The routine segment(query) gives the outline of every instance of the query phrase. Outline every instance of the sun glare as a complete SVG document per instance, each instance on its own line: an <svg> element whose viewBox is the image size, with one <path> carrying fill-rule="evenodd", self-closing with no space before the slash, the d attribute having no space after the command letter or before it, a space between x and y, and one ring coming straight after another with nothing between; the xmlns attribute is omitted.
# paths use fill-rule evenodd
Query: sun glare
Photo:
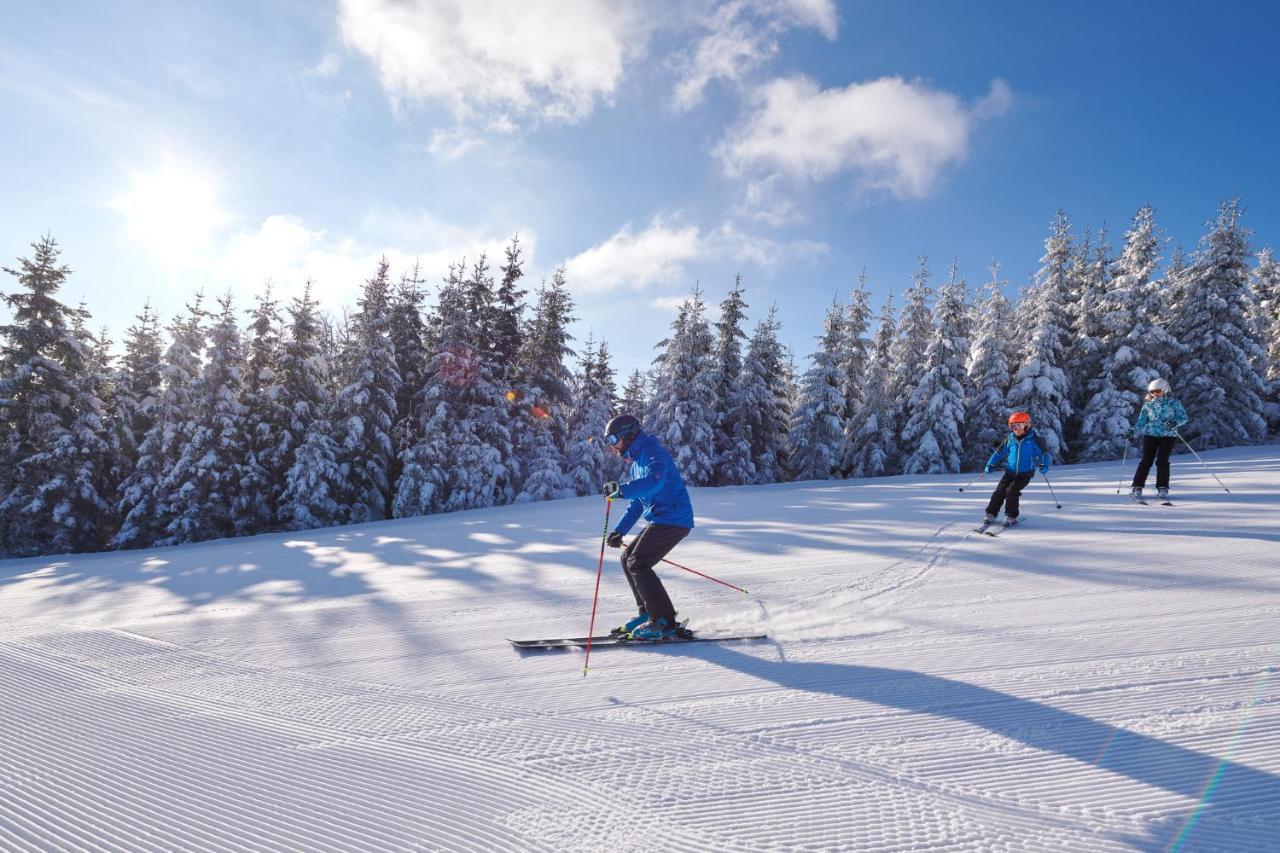
<svg viewBox="0 0 1280 853"><path fill-rule="evenodd" d="M156 255L168 261L179 261L209 246L214 234L227 218L218 204L213 180L193 169L171 162L150 173L135 173L132 188L120 198L116 207L125 216L131 236L143 243Z"/></svg>

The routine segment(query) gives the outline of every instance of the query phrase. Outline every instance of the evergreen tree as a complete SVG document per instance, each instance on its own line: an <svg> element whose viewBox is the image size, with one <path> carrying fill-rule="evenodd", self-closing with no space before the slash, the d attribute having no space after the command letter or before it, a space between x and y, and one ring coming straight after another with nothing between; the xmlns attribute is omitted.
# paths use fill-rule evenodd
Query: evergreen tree
<svg viewBox="0 0 1280 853"><path fill-rule="evenodd" d="M925 352L924 373L912 394L909 407L910 415L903 432L904 445L910 450L903 463L903 472L909 474L957 473L961 468L963 448L961 439L965 415L965 398L963 382L966 377L965 367L969 346L966 281L958 275L958 262L952 264L949 282L942 290L935 305L932 320L934 335Z"/></svg>
<svg viewBox="0 0 1280 853"><path fill-rule="evenodd" d="M1142 346L1148 333L1141 327L1143 302L1150 292L1151 277L1158 264L1158 243L1154 231L1152 208L1148 205L1138 211L1126 236L1124 251L1112 266L1112 276L1106 282L1095 312L1098 322L1096 338L1103 361L1095 373L1087 380L1088 399L1083 413L1081 435L1083 445L1077 456L1082 461L1108 460L1122 456L1129 441L1128 431L1141 402L1137 389L1145 386L1147 372L1140 361Z"/></svg>
<svg viewBox="0 0 1280 853"><path fill-rule="evenodd" d="M325 331L311 294L312 282L306 281L302 298L295 298L289 309L290 319L289 335L282 345L280 363L281 404L289 415L285 430L289 435L280 444L295 449L290 456L278 509L278 524L288 530L301 530L334 525L349 514L339 501L343 492L343 474L338 463L339 450L333 439L329 414L333 404L328 362L324 352Z"/></svg>
<svg viewBox="0 0 1280 853"><path fill-rule="evenodd" d="M1265 386L1256 366L1263 354L1249 319L1248 231L1239 224L1240 212L1237 200L1223 202L1212 231L1204 238L1195 263L1188 269L1179 310L1174 319L1174 336L1187 350L1175 374L1174 387L1191 419L1184 429L1184 436L1203 449L1253 443L1266 435L1262 398Z"/></svg>
<svg viewBox="0 0 1280 853"><path fill-rule="evenodd" d="M758 322L749 342L741 373L742 415L735 427L741 440L747 444L750 452L740 466L744 475L743 482L750 484L765 484L783 481L785 472L786 434L790 421L788 390L785 386L784 351L777 337L781 327L777 317L777 305L772 305L764 319Z"/></svg>
<svg viewBox="0 0 1280 853"><path fill-rule="evenodd" d="M1257 258L1258 262L1251 277L1253 310L1255 330L1263 350L1263 355L1255 366L1264 383L1264 415L1272 432L1280 430L1280 265L1276 261L1270 248L1258 252Z"/></svg>
<svg viewBox="0 0 1280 853"><path fill-rule="evenodd" d="M648 380L644 373L637 369L632 372L617 404L616 413L630 413L643 420L643 414L647 411L649 398L648 389Z"/></svg>
<svg viewBox="0 0 1280 853"><path fill-rule="evenodd" d="M845 423L844 373L840 365L846 338L844 309L835 301L827 315L818 349L811 357L812 365L802 379L798 402L791 426L789 441L791 452L789 469L796 480L823 480L836 478L842 460Z"/></svg>
<svg viewBox="0 0 1280 853"><path fill-rule="evenodd" d="M1068 302L1071 327L1067 342L1064 370L1067 376L1073 414L1067 425L1068 444L1073 447L1082 446L1088 435L1082 428L1085 408L1093 392L1089 384L1099 376L1106 356L1101 339L1104 335L1100 307L1108 287L1111 248L1105 224L1099 233L1097 246L1093 248L1088 231L1074 253L1070 281L1073 296Z"/></svg>
<svg viewBox="0 0 1280 853"><path fill-rule="evenodd" d="M121 485L118 512L123 520L112 544L121 548L149 547L160 541L171 518L164 515L167 503L162 504L161 483L176 464L188 437L196 380L201 370L201 358L205 345L203 295L198 292L185 318L175 318L170 327L171 342L165 353L161 368L163 387L154 412L154 418L140 445L137 465Z"/></svg>
<svg viewBox="0 0 1280 853"><path fill-rule="evenodd" d="M920 255L920 268L913 276L913 285L907 291L894 352L893 367L889 388L890 398L895 406L894 423L906 424L911 416L911 401L913 393L923 376L927 349L934 336L932 320L932 304L935 294L928 284L930 274L926 256ZM898 473L902 469L900 456L896 451L889 459L892 465L890 473Z"/></svg>
<svg viewBox="0 0 1280 853"><path fill-rule="evenodd" d="M614 403L612 368L608 364L607 345L602 341L598 352L593 339L589 336L583 351L576 380L570 419L569 443L566 455L568 484L579 495L599 495L602 483L609 479L616 479L617 469L614 458L602 439L604 426L610 418Z"/></svg>
<svg viewBox="0 0 1280 853"><path fill-rule="evenodd" d="M1041 446L1056 460L1062 461L1068 452L1064 437L1064 425L1072 413L1068 380L1061 366L1070 323L1064 299L1068 283L1068 273L1071 256L1070 223L1064 211L1057 212L1035 286L1024 298L1032 300L1028 314L1031 331L1026 357L1015 375L1009 394L1009 407L1030 412Z"/></svg>
<svg viewBox="0 0 1280 853"><path fill-rule="evenodd" d="M115 404L111 420L112 478L115 483L122 484L137 467L141 442L154 423L156 410L162 391L162 344L157 315L148 302L136 317L137 322L129 328L121 363L114 377Z"/></svg>
<svg viewBox="0 0 1280 853"><path fill-rule="evenodd" d="M720 305L720 318L716 325L717 334L714 353L715 369L712 379L714 387L716 420L714 436L714 466L713 482L718 485L734 485L746 482L744 462L749 456L749 449L741 437L737 426L742 416L743 402L740 381L742 369L742 343L747 337L742 328L747 306L743 297L740 273L735 278L734 287Z"/></svg>
<svg viewBox="0 0 1280 853"><path fill-rule="evenodd" d="M425 375L429 357L425 345L426 330L422 310L425 294L419 266L415 263L412 273L403 276L391 297L388 319L388 333L394 349L397 372L400 380L395 393L397 418L393 438L397 456L393 461L393 481L399 477L399 454L418 441L417 427L420 421L415 410L426 379Z"/></svg>
<svg viewBox="0 0 1280 853"><path fill-rule="evenodd" d="M839 467L842 472L847 472L852 466L852 452L855 436L853 432L859 412L865 403L865 384L872 343L868 336L871 318L869 295L866 288L866 274L865 269L859 275L858 287L852 293L845 324L845 334L840 361L844 402L844 418L845 430Z"/></svg>
<svg viewBox="0 0 1280 853"><path fill-rule="evenodd" d="M855 478L877 477L891 473L898 445L895 417L897 406L891 394L892 377L894 373L894 349L898 334L895 324L892 293L883 305L877 330L874 337L866 376L864 403L850 428L853 442L848 458L850 464L846 475Z"/></svg>
<svg viewBox="0 0 1280 853"><path fill-rule="evenodd" d="M336 439L340 449L340 462L346 478L346 492L339 502L349 510L349 521L359 523L387 517L393 488L391 480L393 448L392 433L397 416L395 395L400 386L394 348L389 332L390 297L389 264L383 257L374 277L366 281L358 312L351 325L351 335L345 348L346 383L338 395L336 414Z"/></svg>
<svg viewBox="0 0 1280 853"><path fill-rule="evenodd" d="M564 475L563 451L567 429L567 412L570 406L572 376L564 361L574 354L568 343L573 340L566 327L574 320L572 299L567 289L564 268L560 267L539 289L533 316L524 331L518 374L517 391L522 404L514 432L523 483L517 500L522 502L552 499L571 493Z"/></svg>
<svg viewBox="0 0 1280 853"><path fill-rule="evenodd" d="M1003 292L1006 282L999 278L1000 267L997 262L990 267L991 278L984 287L969 363L965 417L964 470L976 470L982 468L992 451L1007 436L1006 420L1009 413L1005 401L1011 382L1011 366L1015 361L1010 338L1011 308Z"/></svg>
<svg viewBox="0 0 1280 853"><path fill-rule="evenodd" d="M713 341L700 289L696 288L681 306L670 338L660 344L664 349L655 362L654 414L646 429L656 436L671 453L677 467L690 485L708 485L713 481L715 436L717 421L715 387L716 365L713 352Z"/></svg>
<svg viewBox="0 0 1280 853"><path fill-rule="evenodd" d="M248 312L250 318L247 365L244 377L243 399L248 454L244 460L234 513L241 521L240 535L273 529L277 516L279 499L284 486L285 475L297 447L290 442L294 436L286 429L290 416L281 399L279 364L281 353L281 320L278 301L273 296L273 285L268 281L254 308Z"/></svg>
<svg viewBox="0 0 1280 853"><path fill-rule="evenodd" d="M101 489L107 452L102 401L97 397L92 363L94 342L84 331L84 313L63 304L56 298L71 269L58 263L60 251L55 240L47 235L32 245L34 257L19 259L20 269L2 268L17 279L19 290L2 296L12 311L12 322L0 327L0 478L0 555L17 556L86 551L99 548L104 538L103 522L109 508Z"/></svg>
<svg viewBox="0 0 1280 853"><path fill-rule="evenodd" d="M242 401L246 361L230 293L218 300L222 311L210 331L208 355L199 379L195 384L183 432L186 437L174 466L164 474L155 495L160 515L167 520L164 534L156 544L171 545L250 533L259 517L256 507L251 513L243 501L242 484L252 462L246 409Z"/></svg>
<svg viewBox="0 0 1280 853"><path fill-rule="evenodd" d="M528 292L518 288L523 275L522 249L517 235L513 237L505 252L505 262L500 269L501 277L495 297L495 314L491 344L496 363L506 368L498 377L510 385L514 385L515 365L523 346L522 320L525 306L523 301Z"/></svg>

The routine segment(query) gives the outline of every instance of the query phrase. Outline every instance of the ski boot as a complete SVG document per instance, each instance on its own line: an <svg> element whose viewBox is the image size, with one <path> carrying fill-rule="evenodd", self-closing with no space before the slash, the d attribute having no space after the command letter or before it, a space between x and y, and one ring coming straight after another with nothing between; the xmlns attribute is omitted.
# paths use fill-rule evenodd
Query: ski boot
<svg viewBox="0 0 1280 853"><path fill-rule="evenodd" d="M654 641L675 639L679 637L679 627L672 624L666 617L659 617L647 621L632 630L629 635L632 640Z"/></svg>
<svg viewBox="0 0 1280 853"><path fill-rule="evenodd" d="M1001 526L1006 529L1017 525L1018 521L1017 517L1006 517Z"/></svg>
<svg viewBox="0 0 1280 853"><path fill-rule="evenodd" d="M629 637L633 631L649 621L648 613L640 612L638 616L634 617L622 625L614 628L610 632L610 636L615 637Z"/></svg>
<svg viewBox="0 0 1280 853"><path fill-rule="evenodd" d="M1130 494L1131 499L1138 503L1146 505L1146 502L1143 497L1143 487L1132 487Z"/></svg>
<svg viewBox="0 0 1280 853"><path fill-rule="evenodd" d="M1158 487L1157 492L1161 505L1173 506L1169 498L1169 487Z"/></svg>

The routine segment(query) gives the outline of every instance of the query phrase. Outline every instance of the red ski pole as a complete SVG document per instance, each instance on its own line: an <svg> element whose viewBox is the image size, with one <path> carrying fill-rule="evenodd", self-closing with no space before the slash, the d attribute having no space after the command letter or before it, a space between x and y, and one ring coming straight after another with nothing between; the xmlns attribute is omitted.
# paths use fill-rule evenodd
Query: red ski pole
<svg viewBox="0 0 1280 853"><path fill-rule="evenodd" d="M606 509L598 569L590 623L583 670L584 678L587 674L594 628L603 563L608 534L609 518L612 501L606 496Z"/></svg>
<svg viewBox="0 0 1280 853"><path fill-rule="evenodd" d="M745 594L749 594L747 590L716 578L666 559L661 560L666 563L712 581L723 585Z"/></svg>

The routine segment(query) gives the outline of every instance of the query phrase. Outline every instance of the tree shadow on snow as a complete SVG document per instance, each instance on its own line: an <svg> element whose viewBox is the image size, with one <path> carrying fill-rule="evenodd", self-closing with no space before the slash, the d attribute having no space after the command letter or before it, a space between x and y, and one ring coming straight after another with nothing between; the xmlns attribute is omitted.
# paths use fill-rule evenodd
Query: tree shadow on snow
<svg viewBox="0 0 1280 853"><path fill-rule="evenodd" d="M1161 837L1145 836L1123 840L1146 849L1166 849L1173 844L1187 848L1255 849L1256 838L1280 839L1280 776L1027 699L959 681L915 671L861 665L762 659L726 646L692 645L673 647L673 651L774 683L785 689L819 693L964 722L1038 750L1060 755L1178 795L1199 804L1182 819L1162 828Z"/></svg>

